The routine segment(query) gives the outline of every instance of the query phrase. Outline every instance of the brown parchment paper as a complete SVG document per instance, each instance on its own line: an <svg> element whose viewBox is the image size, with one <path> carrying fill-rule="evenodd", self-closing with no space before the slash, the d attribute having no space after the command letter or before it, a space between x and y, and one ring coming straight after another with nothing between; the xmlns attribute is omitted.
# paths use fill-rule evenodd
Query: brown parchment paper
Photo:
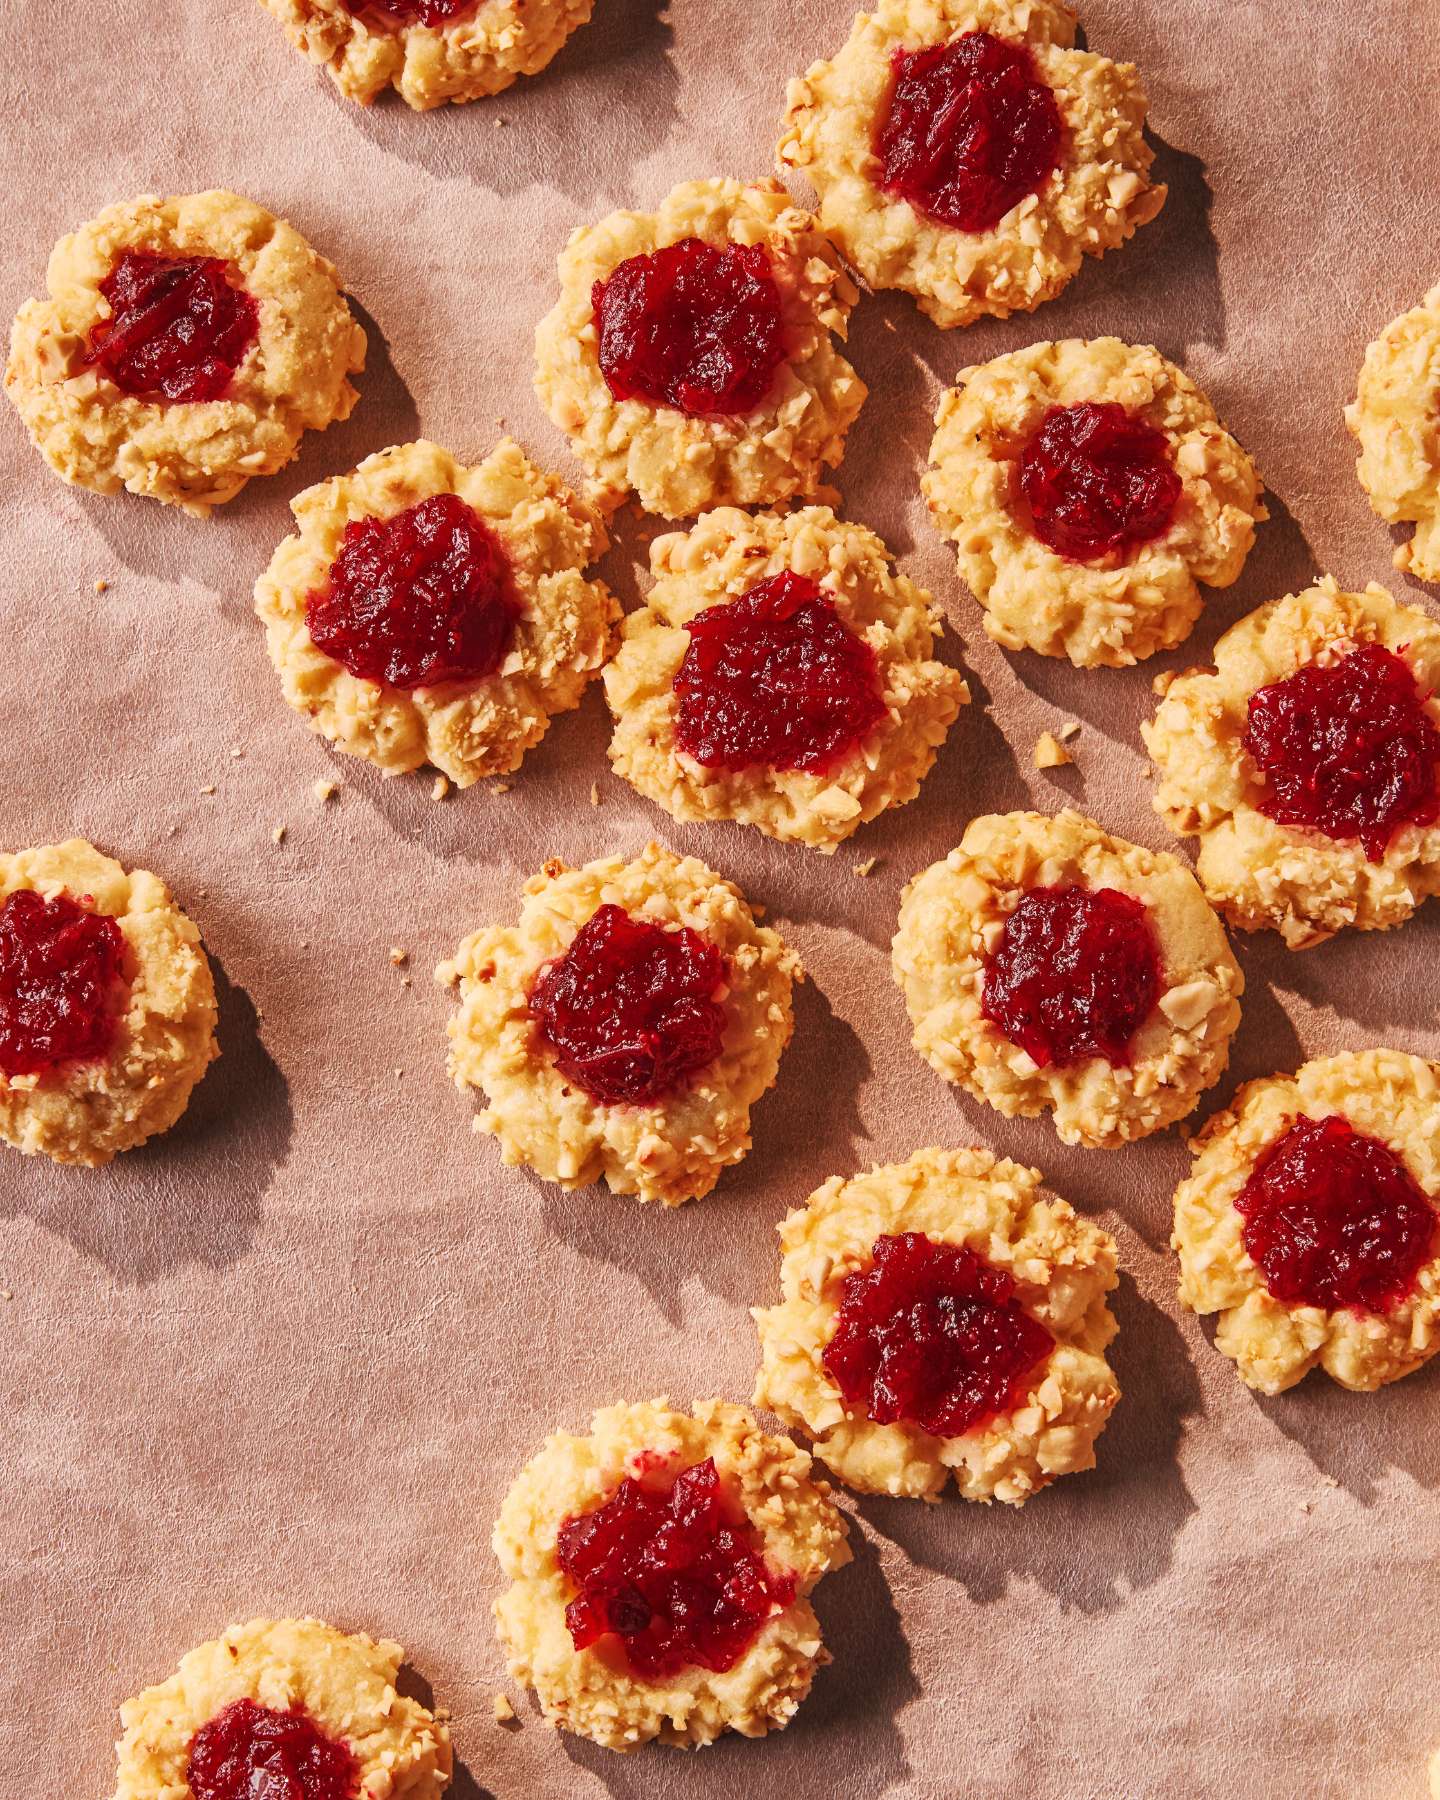
<svg viewBox="0 0 1440 1800"><path fill-rule="evenodd" d="M371 336L356 414L204 524L133 498L64 489L2 408L0 840L8 849L77 833L166 876L201 925L220 980L222 1055L178 1130L102 1172L64 1171L0 1150L0 1571L6 1632L0 1791L19 1800L108 1797L116 1705L234 1618L299 1611L399 1638L454 1720L461 1798L738 1796L1418 1800L1440 1728L1440 1369L1364 1398L1315 1377L1277 1401L1252 1397L1175 1302L1168 1199L1188 1160L1176 1133L1114 1154L1063 1149L1046 1122L1012 1123L950 1092L914 1054L886 955L901 886L982 811L1078 803L1116 832L1164 848L1137 735L1157 667L1195 664L1236 616L1325 568L1352 586L1390 577L1391 538L1364 504L1340 416L1366 341L1440 275L1434 18L1411 0L1094 0L1084 15L1093 45L1144 69L1170 202L1160 219L1037 315L942 336L899 296L864 299L851 338L871 395L838 478L844 499L943 600L976 692L917 803L869 828L831 862L728 827L677 827L607 774L602 696L560 721L508 790L432 801L428 775L389 783L311 737L281 703L248 598L301 486L422 431L462 453L484 453L503 419L542 461L574 470L531 393L531 340L566 232L617 205L652 206L677 178L768 170L786 79L846 35L849 1L597 0L595 19L542 78L489 103L425 116L343 104L254 3L9 0L1 74L3 312L38 290L51 242L119 196L231 185L291 218L342 270ZM776 1221L824 1177L935 1142L979 1141L1032 1162L1121 1242L1116 1363L1126 1392L1091 1474L1067 1480L1023 1510L847 1499L857 1560L817 1596L835 1659L788 1732L688 1756L656 1747L628 1760L551 1733L517 1692L518 1725L496 1725L490 1522L509 1479L546 1433L622 1396L749 1396L756 1351L747 1306L777 1293ZM811 972L778 1086L756 1112L756 1150L710 1197L676 1215L506 1172L442 1070L447 1000L429 971L477 922L514 915L520 882L542 859L634 850L653 834L733 875L797 945ZM1255 555L1177 654L1138 671L1086 673L991 648L917 497L936 392L959 367L1039 337L1109 333L1156 343L1202 382L1273 488ZM1268 938L1239 944L1249 986L1231 1072L1200 1117L1246 1078L1377 1041L1436 1056L1437 907L1397 933L1345 938L1298 957ZM1035 775L1033 739L1071 716L1083 722L1073 769ZM606 567L632 605L644 531L631 516ZM323 775L344 784L327 808L310 791Z"/></svg>

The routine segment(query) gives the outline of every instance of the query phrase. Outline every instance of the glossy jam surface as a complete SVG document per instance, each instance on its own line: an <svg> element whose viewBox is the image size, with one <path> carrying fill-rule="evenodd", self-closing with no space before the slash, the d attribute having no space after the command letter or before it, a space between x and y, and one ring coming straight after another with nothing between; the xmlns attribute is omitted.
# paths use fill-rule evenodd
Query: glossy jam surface
<svg viewBox="0 0 1440 1800"><path fill-rule="evenodd" d="M307 1713L297 1708L280 1713L246 1698L232 1703L197 1731L191 1741L186 1779L194 1800L357 1800L361 1770L348 1744L325 1735Z"/></svg>
<svg viewBox="0 0 1440 1800"><path fill-rule="evenodd" d="M832 601L812 579L784 571L757 584L737 600L710 607L689 623L690 642L673 686L677 699L675 734L680 748L704 766L735 770L757 765L786 770L823 771L847 755L884 714L874 653L841 619Z"/></svg>
<svg viewBox="0 0 1440 1800"><path fill-rule="evenodd" d="M450 23L474 10L479 0L341 0L345 8L353 17L372 13L405 25L418 25L442 29Z"/></svg>
<svg viewBox="0 0 1440 1800"><path fill-rule="evenodd" d="M1087 403L1051 408L1020 456L1019 484L1040 541L1071 561L1089 562L1113 555L1126 556L1168 530L1182 490L1167 434L1132 416L1119 403Z"/></svg>
<svg viewBox="0 0 1440 1800"><path fill-rule="evenodd" d="M999 943L985 965L982 1012L1010 1041L1025 1049L1038 1066L1065 1067L1098 1055L1116 1066L1128 1063L1132 1038L1154 1008L1161 986L1158 948L1144 903L1113 888L1039 887L1026 891L1008 917Z"/></svg>
<svg viewBox="0 0 1440 1800"><path fill-rule="evenodd" d="M621 262L605 280L594 283L592 301L599 338L599 365L612 394L619 400L636 398L694 416L737 415L753 411L768 395L785 354L781 299L764 245L714 245L692 238Z"/></svg>
<svg viewBox="0 0 1440 1800"><path fill-rule="evenodd" d="M795 1593L794 1577L772 1575L758 1553L752 1528L726 1505L715 1463L709 1458L679 1473L667 1492L658 1492L626 1476L602 1506L565 1522L558 1535L556 1560L580 1590L565 1612L574 1647L581 1650L611 1634L618 1638L631 1669L645 1677L664 1677L694 1666L722 1672L737 1663L771 1613L789 1604Z"/></svg>
<svg viewBox="0 0 1440 1800"><path fill-rule="evenodd" d="M1030 1374L1053 1347L1051 1335L1014 1300L1014 1280L966 1247L943 1243L914 1232L875 1240L872 1266L845 1277L835 1328L822 1360L849 1406L879 1423L911 1422L938 1436L959 1436L992 1417L1009 1412L1024 1396Z"/></svg>
<svg viewBox="0 0 1440 1800"><path fill-rule="evenodd" d="M123 998L122 976L126 940L114 919L95 913L64 894L48 899L31 890L17 890L0 905L0 1072L9 1077L40 1074L69 1062L102 1060L110 1051Z"/></svg>
<svg viewBox="0 0 1440 1800"><path fill-rule="evenodd" d="M718 1056L726 1017L715 996L727 980L726 957L703 936L688 927L663 927L608 903L598 909L576 935L565 954L543 967L532 988L528 1005L541 1039L554 1053L557 1067L586 1093L601 1103L650 1103L665 1097Z"/></svg>
<svg viewBox="0 0 1440 1800"><path fill-rule="evenodd" d="M467 503L454 494L437 494L391 517L354 519L346 526L339 555L331 565L327 586L306 596L306 623L315 645L359 678L407 689L481 679L497 669L509 646L519 612L509 560L494 533Z"/></svg>
<svg viewBox="0 0 1440 1800"><path fill-rule="evenodd" d="M1407 824L1430 825L1440 816L1440 737L1410 669L1400 656L1376 644L1360 646L1328 665L1312 664L1250 696L1244 746L1266 781L1259 809L1279 823L1308 827L1338 839L1358 839L1370 861L1381 861L1394 833Z"/></svg>
<svg viewBox="0 0 1440 1800"><path fill-rule="evenodd" d="M1039 191L1060 163L1063 133L1061 117L1051 90L1040 79L1028 47L984 32L969 32L945 45L895 53L893 86L888 110L874 141L882 169L879 185L940 223L972 234L988 230L1024 198Z"/></svg>
<svg viewBox="0 0 1440 1800"><path fill-rule="evenodd" d="M124 392L132 396L175 402L202 402L223 398L238 366L258 336L259 312L255 299L236 282L231 264L216 258L173 258L142 251L125 251L98 286L111 308L111 318L98 322L91 332L87 358Z"/></svg>
<svg viewBox="0 0 1440 1800"><path fill-rule="evenodd" d="M1398 1157L1382 1142L1356 1131L1341 1117L1300 1118L1266 1151L1234 1203L1245 1220L1243 1235L1246 1250L1259 1267L1271 1296L1286 1303L1383 1314L1407 1296L1421 1267L1436 1251L1437 1213Z"/></svg>

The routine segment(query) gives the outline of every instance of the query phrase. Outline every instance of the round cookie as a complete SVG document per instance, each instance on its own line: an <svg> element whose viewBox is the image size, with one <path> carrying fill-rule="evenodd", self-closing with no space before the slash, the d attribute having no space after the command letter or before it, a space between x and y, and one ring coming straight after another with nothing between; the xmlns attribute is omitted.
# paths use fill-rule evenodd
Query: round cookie
<svg viewBox="0 0 1440 1800"><path fill-rule="evenodd" d="M1120 1394L1104 1352L1117 1329L1105 1297L1116 1285L1116 1246L1109 1235L1042 1190L1040 1172L997 1159L986 1150L927 1148L899 1165L880 1166L847 1180L834 1176L780 1224L782 1302L753 1310L763 1353L754 1400L814 1440L815 1452L844 1483L863 1492L936 1499L952 1474L966 1499L1020 1504L1059 1476L1095 1466L1094 1444ZM864 1373L885 1389L884 1403L848 1396L831 1363L848 1316L877 1274L877 1242L914 1259L916 1236L924 1245L961 1247L927 1288L901 1280L889 1318L921 1353L922 1370L906 1369L894 1333L868 1356ZM955 1355L945 1325L948 1314L967 1346L982 1341L993 1363L1016 1347L999 1380L960 1411L933 1387L937 1363L953 1355L947 1376L959 1392L982 1380L986 1368L975 1357ZM921 1419L944 1426L949 1418L966 1429L933 1431ZM880 1321L889 1304L881 1290Z"/></svg>
<svg viewBox="0 0 1440 1800"><path fill-rule="evenodd" d="M893 571L887 549L875 534L817 506L782 515L721 508L703 515L689 531L661 536L651 547L652 588L644 608L626 618L621 648L604 672L605 688L617 724L608 752L616 771L677 819L734 820L780 839L802 842L829 854L864 822L915 797L953 720L970 695L961 673L930 659L942 616L927 592ZM757 618L725 639L690 687L693 622L743 598L783 615L792 605L813 622L805 639L796 624ZM838 697L821 708L816 702L818 648ZM729 670L726 658L763 654L764 660ZM768 746L782 763L758 759Z"/></svg>
<svg viewBox="0 0 1440 1800"><path fill-rule="evenodd" d="M215 1039L217 1011L213 978L195 925L174 903L163 881L147 870L127 870L80 839L0 856L0 1137L27 1154L45 1154L57 1162L94 1167L170 1128L183 1114L193 1089L219 1052Z"/></svg>
<svg viewBox="0 0 1440 1800"><path fill-rule="evenodd" d="M728 1729L752 1738L785 1726L808 1693L816 1670L830 1661L809 1596L823 1574L850 1561L845 1522L807 1455L786 1439L764 1434L746 1409L716 1400L697 1403L691 1415L671 1409L664 1398L597 1410L587 1437L556 1433L517 1477L503 1504L492 1536L495 1552L512 1586L494 1603L498 1630L514 1679L533 1687L549 1722L614 1750L629 1751L652 1739L679 1746L707 1745ZM663 1498L677 1477L709 1460L718 1476L722 1518L739 1536L770 1588L768 1608L757 1608L752 1636L729 1647L738 1654L725 1668L659 1666L648 1646L610 1630L577 1650L566 1612L586 1591L575 1576L566 1523L604 1508L624 1481Z"/></svg>
<svg viewBox="0 0 1440 1800"><path fill-rule="evenodd" d="M1356 472L1376 514L1390 524L1415 523L1414 536L1394 551L1394 567L1427 582L1440 582L1440 391L1440 288L1437 284L1416 307L1392 321L1366 351L1354 401L1345 408L1345 423L1360 445Z"/></svg>
<svg viewBox="0 0 1440 1800"><path fill-rule="evenodd" d="M1226 1067L1244 981L1221 926L1187 868L1175 858L1115 838L1068 808L1054 817L1029 811L973 819L958 848L915 878L903 894L892 964L914 1027L914 1047L941 1074L1010 1118L1052 1111L1062 1141L1111 1148L1148 1135L1188 1115ZM1060 907L1103 905L1117 914L1116 924L1061 914L1062 930L1030 912L1049 905L1054 894ZM1116 1009L1121 1043L1107 1044L1106 1008ZM1127 983L1117 997L1095 983ZM1072 1023L1065 1008L1087 1009Z"/></svg>
<svg viewBox="0 0 1440 1800"><path fill-rule="evenodd" d="M348 377L364 367L366 336L345 303L335 269L288 223L238 194L215 191L168 198L146 196L114 205L56 245L47 270L48 299L25 302L14 322L5 386L44 459L65 481L106 494L125 488L200 515L235 496L251 477L276 473L296 456L302 435L348 417L359 396ZM217 321L215 333L192 357L171 313L179 306Z"/></svg>
<svg viewBox="0 0 1440 1800"><path fill-rule="evenodd" d="M1078 667L1126 666L1183 641L1203 607L1198 584L1225 588L1237 578L1263 518L1262 485L1252 460L1218 421L1208 400L1185 374L1152 348L1104 338L1039 343L962 371L940 403L923 489L938 526L956 542L960 573L985 612L986 633L1005 648L1067 658ZM1107 474L1105 455L1126 457L1125 433L1135 460L1111 491L1126 496L1120 511L1093 505L1093 486ZM1097 429L1122 437L1106 451L1086 449ZM1046 511L1038 519L1028 496L1034 494ZM1147 485L1123 479L1139 470ZM1049 433L1062 433L1052 452Z"/></svg>
<svg viewBox="0 0 1440 1800"><path fill-rule="evenodd" d="M813 217L795 204L779 182L711 179L676 186L654 214L619 212L572 234L558 261L562 297L536 330L536 392L611 505L633 491L645 510L673 520L721 505L764 506L816 492L824 467L840 462L846 432L864 403L865 385L833 346L858 296L832 245ZM621 267L642 274L658 254L698 243L707 264L720 262L719 279L733 264L739 295L731 295L723 313L751 301L761 326L774 331L782 360L738 411L695 411L645 397L638 389L618 398L601 364L600 295ZM684 389L710 392L717 366L729 368L728 350L706 340L691 318L697 359ZM757 250L765 267L752 267Z"/></svg>
<svg viewBox="0 0 1440 1800"><path fill-rule="evenodd" d="M269 1759L261 1745L288 1731L312 1776L329 1775L336 1791L352 1792L355 1800L438 1800L450 1784L453 1762L448 1727L419 1702L396 1691L404 1650L396 1643L342 1632L316 1619L255 1620L232 1626L219 1638L187 1653L174 1676L123 1704L115 1800L209 1800L214 1793L237 1793L232 1766L216 1784L206 1778L229 1749L257 1793L270 1791L264 1772L286 1792L287 1746L282 1741Z"/></svg>
<svg viewBox="0 0 1440 1800"><path fill-rule="evenodd" d="M1233 925L1248 930L1276 928L1291 948L1309 948L1344 928L1383 929L1403 922L1440 884L1440 816L1397 825L1383 847L1270 816L1271 784L1247 747L1252 698L1306 671L1336 670L1352 652L1389 652L1391 676L1414 689L1368 729L1359 757L1338 759L1385 774L1387 738L1394 745L1402 712L1412 741L1440 725L1440 626L1420 609L1403 607L1375 583L1355 594L1324 576L1316 586L1264 605L1229 629L1214 646L1215 668L1159 677L1154 686L1162 698L1155 717L1140 729L1159 776L1153 805L1174 832L1200 838L1196 871L1208 897ZM1440 803L1439 738L1430 762L1431 792ZM1357 684L1361 705L1376 684L1369 670ZM1342 766L1341 783L1356 792Z"/></svg>
<svg viewBox="0 0 1440 1800"><path fill-rule="evenodd" d="M1153 154L1142 133L1148 104L1134 66L1074 48L1077 15L1068 7L1045 0L882 0L856 17L850 37L834 59L817 62L788 88L786 126L777 151L780 168L800 171L820 195L820 222L871 287L904 289L942 329L1034 309L1064 289L1087 255L1101 256L1159 213L1168 190L1148 180ZM1038 110L1052 121L1031 180L979 167L946 182L940 202L907 194L904 163L890 156L887 133L904 130L896 114L905 80L945 81L941 71L920 72L939 57L963 55L962 39L979 32L988 58L1016 65L999 76L1002 83L1023 79L1033 90L1022 131L1033 134ZM957 73L953 90L917 92L912 153L930 170L946 162L935 124L965 91L972 98L987 76L976 66ZM955 131L970 149L986 146L1002 165L1011 160L1006 125L981 102L982 117L961 111ZM1001 181L998 204L976 211L982 185Z"/></svg>
<svg viewBox="0 0 1440 1800"><path fill-rule="evenodd" d="M424 111L449 102L462 103L499 93L523 76L536 75L552 61L572 33L589 20L594 0L260 0L281 23L291 44L324 70L344 97L367 105L392 85L411 108Z"/></svg>
<svg viewBox="0 0 1440 1800"><path fill-rule="evenodd" d="M1193 1172L1176 1190L1173 1246L1179 1254L1181 1303L1201 1315L1218 1314L1215 1347L1235 1361L1240 1378L1262 1394L1280 1394L1318 1366L1346 1388L1367 1392L1412 1373L1440 1347L1440 1066L1398 1051L1374 1049L1311 1060L1295 1074L1249 1081L1192 1142ZM1306 1184L1329 1181L1340 1170L1326 1210L1305 1209ZM1290 1187L1277 1186L1274 1171L1286 1150ZM1258 1169L1271 1177L1268 1195L1249 1186ZM1274 1207L1283 1199L1290 1215L1277 1221L1290 1240L1277 1234ZM1298 1125L1312 1140L1308 1149L1291 1135ZM1331 1237L1340 1232L1338 1252L1331 1262ZM1383 1242L1385 1258L1367 1268Z"/></svg>
<svg viewBox="0 0 1440 1800"><path fill-rule="evenodd" d="M749 1109L772 1084L793 1028L791 985L804 977L799 961L774 931L759 925L739 889L700 863L651 844L632 862L615 855L574 870L555 858L527 882L518 926L478 930L435 973L442 985L458 985L461 1005L449 1023L449 1069L457 1087L482 1089L490 1101L474 1128L497 1137L503 1157L571 1190L604 1179L612 1191L675 1206L710 1192L725 1167L741 1160L750 1146ZM600 1028L630 1031L626 1044L657 1078L653 1083L610 1081L609 1040L583 1038L584 1023L556 1012L542 1026L535 1004L542 975L561 966L586 928L586 962L574 986L577 1014L589 998ZM677 989L674 1004L646 1011L657 972ZM625 920L641 922L640 951L624 955ZM618 952L592 940L602 927L623 934ZM639 1010L634 1021L622 1013L621 998Z"/></svg>
<svg viewBox="0 0 1440 1800"><path fill-rule="evenodd" d="M424 440L374 453L352 472L305 489L290 505L300 530L282 543L255 588L255 604L286 701L335 746L396 775L432 763L460 787L513 770L544 735L554 714L574 709L604 660L621 610L605 585L582 574L608 546L600 516L557 478L538 468L507 438L478 465L466 467L439 446ZM383 587L358 522L409 518L435 496L459 496L462 530L477 530L477 550L499 550L496 577L454 617L484 633L487 609L510 613L501 635L484 635L486 673L411 685L416 655L406 638L449 654L451 645L435 623L467 596L453 561L454 519L441 520L436 562L414 573L400 593ZM352 612L366 623L361 659L346 649L354 666L373 670L380 660L401 682L355 672L316 644L311 628L318 618L346 638ZM359 532L360 579L354 605L335 620L325 608L333 568ZM380 629L371 615L371 594L388 595ZM408 544L391 552L397 567L412 553ZM395 667L402 654L412 660L409 675Z"/></svg>

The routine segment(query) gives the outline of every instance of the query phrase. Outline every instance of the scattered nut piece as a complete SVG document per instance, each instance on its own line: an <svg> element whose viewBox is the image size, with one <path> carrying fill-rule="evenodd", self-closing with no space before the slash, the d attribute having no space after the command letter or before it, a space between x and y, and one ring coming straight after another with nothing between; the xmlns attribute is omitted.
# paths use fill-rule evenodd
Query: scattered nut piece
<svg viewBox="0 0 1440 1800"><path fill-rule="evenodd" d="M1070 753L1059 741L1053 733L1047 731L1041 734L1035 744L1033 756L1034 765L1037 770L1047 770L1071 764L1073 759Z"/></svg>
<svg viewBox="0 0 1440 1800"><path fill-rule="evenodd" d="M432 785L431 794L433 800L438 801L445 799L451 789L447 777L442 774L437 774Z"/></svg>
<svg viewBox="0 0 1440 1800"><path fill-rule="evenodd" d="M492 792L497 795L508 793L511 789L512 784L508 781L501 780L494 783L492 788Z"/></svg>
<svg viewBox="0 0 1440 1800"><path fill-rule="evenodd" d="M203 786L199 791L202 796L212 796L217 792L215 783L210 783Z"/></svg>
<svg viewBox="0 0 1440 1800"><path fill-rule="evenodd" d="M872 856L853 866L853 873L858 877L867 877L877 865L878 857Z"/></svg>
<svg viewBox="0 0 1440 1800"><path fill-rule="evenodd" d="M273 841L276 845L280 845L284 840L287 834L287 826L283 823L279 823L274 828L271 835Z"/></svg>
<svg viewBox="0 0 1440 1800"><path fill-rule="evenodd" d="M230 753L232 759L242 759L245 753L243 747L239 746L233 746Z"/></svg>
<svg viewBox="0 0 1440 1800"><path fill-rule="evenodd" d="M392 964L398 967L406 963L409 955L408 950L399 946L391 946L389 953L389 957Z"/></svg>
<svg viewBox="0 0 1440 1800"><path fill-rule="evenodd" d="M1081 729L1080 723L1074 719L1063 724L1058 735L1062 741L1068 741L1078 735Z"/></svg>
<svg viewBox="0 0 1440 1800"><path fill-rule="evenodd" d="M331 779L321 778L315 781L312 786L312 792L317 801L324 803L330 801L338 791L338 783Z"/></svg>
<svg viewBox="0 0 1440 1800"><path fill-rule="evenodd" d="M103 578L97 578L94 583L94 590L97 595L103 593L108 590L109 585L108 581Z"/></svg>
<svg viewBox="0 0 1440 1800"><path fill-rule="evenodd" d="M493 1702L494 1716L497 1722L503 1723L511 1721L516 1717L513 1707L505 1694L496 1692Z"/></svg>
<svg viewBox="0 0 1440 1800"><path fill-rule="evenodd" d="M601 805L601 797L598 782L592 782L590 794L590 802L593 808Z"/></svg>

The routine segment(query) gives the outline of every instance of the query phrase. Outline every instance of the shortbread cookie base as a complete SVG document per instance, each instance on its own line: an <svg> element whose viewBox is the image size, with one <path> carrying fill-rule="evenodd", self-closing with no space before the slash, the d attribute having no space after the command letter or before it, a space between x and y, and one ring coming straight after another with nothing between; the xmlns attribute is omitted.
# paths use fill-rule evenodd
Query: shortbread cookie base
<svg viewBox="0 0 1440 1800"><path fill-rule="evenodd" d="M7 1077L0 1072L0 1137L26 1154L43 1154L58 1162L98 1167L173 1125L185 1110L192 1091L219 1052L215 1039L217 1009L213 979L197 927L174 903L162 879L143 869L129 871L79 838L0 857L0 904L13 892L29 889L51 899L63 892L76 901L91 896L96 912L113 918L125 938L127 994L111 1050L102 1061L69 1063L41 1074Z"/></svg>
<svg viewBox="0 0 1440 1800"><path fill-rule="evenodd" d="M784 1727L808 1692L817 1669L830 1660L808 1595L823 1574L850 1561L845 1521L830 1499L829 1486L812 1474L812 1459L786 1439L764 1434L746 1409L718 1401L699 1402L692 1415L672 1410L663 1397L648 1403L614 1406L595 1412L588 1437L556 1433L517 1477L502 1506L492 1541L503 1572L514 1584L494 1603L497 1626L513 1678L533 1688L549 1722L612 1749L629 1751L652 1739L678 1746L704 1746L728 1729L753 1738ZM767 1621L740 1661L723 1673L695 1667L654 1681L638 1678L607 1640L576 1652L563 1617L575 1589L556 1562L556 1537L565 1519L603 1504L624 1476L656 1471L657 1458L679 1471L709 1457L753 1527L768 1563L796 1578L796 1599Z"/></svg>
<svg viewBox="0 0 1440 1800"><path fill-rule="evenodd" d="M1215 1347L1234 1360L1241 1380L1266 1395L1285 1391L1317 1366L1349 1390L1370 1391L1413 1372L1440 1348L1440 1252L1420 1269L1413 1291L1386 1315L1291 1305L1273 1298L1243 1244L1244 1219L1233 1204L1263 1154L1301 1116L1320 1119L1338 1114L1357 1131L1380 1140L1398 1156L1423 1193L1440 1208L1440 1065L1394 1050L1374 1049L1310 1061L1293 1076L1268 1077L1245 1084L1225 1111L1212 1118L1193 1143L1194 1172L1176 1191L1173 1245L1180 1255L1180 1301L1198 1314L1218 1314Z"/></svg>
<svg viewBox="0 0 1440 1800"><path fill-rule="evenodd" d="M1414 535L1394 550L1394 567L1427 582L1440 582L1440 418L1436 397L1440 387L1440 288L1437 284L1416 307L1392 321L1368 347L1358 379L1355 400L1345 408L1345 422L1358 443L1357 475L1377 515L1390 524L1414 523Z"/></svg>
<svg viewBox="0 0 1440 1800"><path fill-rule="evenodd" d="M664 535L651 546L652 589L643 609L627 618L621 649L605 672L606 694L617 722L608 753L616 771L678 820L730 820L754 825L768 836L803 843L829 854L863 823L915 797L953 720L970 696L961 673L930 658L942 617L929 594L892 569L888 551L874 532L841 521L825 506L784 514L749 515L729 507L707 513L687 532ZM700 612L742 596L758 583L786 570L817 580L847 626L874 652L887 714L858 747L821 774L757 766L736 771L705 767L678 748L673 684L690 642L687 627Z"/></svg>
<svg viewBox="0 0 1440 1800"><path fill-rule="evenodd" d="M1381 861L1372 863L1357 841L1330 838L1321 832L1274 822L1258 809L1264 786L1242 743L1251 695L1313 663L1374 642L1402 656L1413 671L1432 717L1440 726L1440 626L1420 609L1400 606L1386 590L1373 583L1360 593L1344 591L1327 575L1316 586L1262 606L1227 631L1214 646L1215 668L1158 678L1159 709L1140 730L1159 777L1153 804L1173 832L1199 838L1197 873L1209 899L1233 925L1246 930L1275 929L1295 950L1316 945L1346 927L1382 930L1403 922L1440 886L1440 824L1405 827L1395 833Z"/></svg>
<svg viewBox="0 0 1440 1800"><path fill-rule="evenodd" d="M507 438L480 464L467 468L440 446L423 440L376 453L352 472L305 489L290 505L300 530L281 544L255 590L255 604L286 701L321 735L347 753L365 758L391 775L430 763L460 787L515 769L546 732L553 715L575 708L604 661L621 608L602 582L586 579L582 571L605 551L607 539L599 514L561 482L532 463L518 445ZM349 521L369 516L388 517L438 493L458 493L493 531L509 558L522 611L502 666L485 679L404 690L355 676L312 643L306 620L306 597L325 586Z"/></svg>

